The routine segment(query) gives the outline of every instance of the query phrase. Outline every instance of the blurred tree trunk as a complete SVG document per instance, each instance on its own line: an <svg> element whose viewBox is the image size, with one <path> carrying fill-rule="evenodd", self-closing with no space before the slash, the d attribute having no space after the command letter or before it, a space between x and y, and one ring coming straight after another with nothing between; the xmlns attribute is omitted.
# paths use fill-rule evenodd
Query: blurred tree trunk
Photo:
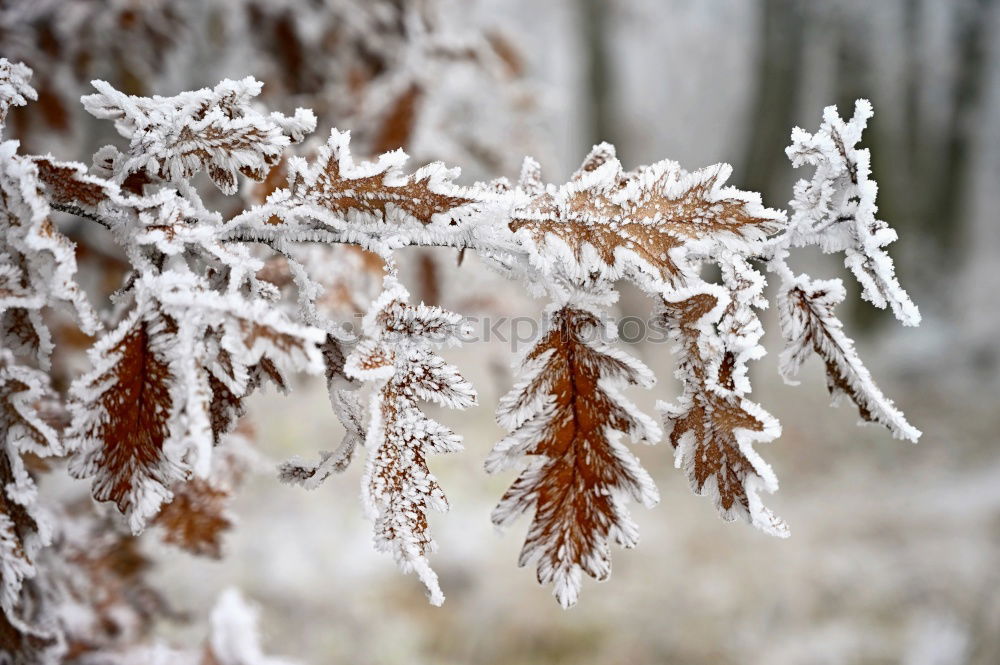
<svg viewBox="0 0 1000 665"><path fill-rule="evenodd" d="M981 109L986 90L990 19L997 0L972 0L967 3L956 3L955 11L959 13L954 40L958 47L956 75L950 119L943 144L943 154L928 156L927 175L934 178L934 186L927 189L930 194L921 226L935 239L937 247L951 254L961 245L962 228L967 221L969 196L968 187L973 156L972 151L977 112ZM936 173L930 170L932 163L938 167Z"/></svg>
<svg viewBox="0 0 1000 665"><path fill-rule="evenodd" d="M878 115L873 122L874 133L882 137L901 133L903 138L882 150L872 147L873 170L883 189L879 196L882 215L896 226L909 227L931 241L935 251L953 254L961 244L962 227L968 213L966 188L971 163L975 120L986 92L990 19L997 0L968 0L947 5L953 13L954 79L950 97L940 101L948 109L948 121L943 124L931 124L934 113L924 113L921 90L926 74L921 55L926 50L926 0L903 0L900 29L904 33L907 52L901 75L905 80L905 127L899 128L880 126ZM874 63L876 55L870 51L866 58ZM869 137L869 142L883 140Z"/></svg>
<svg viewBox="0 0 1000 665"><path fill-rule="evenodd" d="M804 10L801 0L763 0L761 4L760 33L758 40L759 50L754 100L752 106L749 135L742 162L741 184L748 189L763 192L766 201L787 200L789 192L783 191L784 180L782 174L786 172L787 160L784 151L794 119L795 103L797 99L801 80L803 56Z"/></svg>
<svg viewBox="0 0 1000 665"><path fill-rule="evenodd" d="M923 55L926 50L922 29L925 19L924 0L901 0L898 26L904 51L901 69L898 74L902 81L902 92L901 109L892 119L886 120L878 112L878 90L872 90L876 100L876 114L865 142L877 144L871 155L873 173L880 186L879 206L881 217L900 229L908 228L919 235L923 226L918 219L924 207L914 184L921 181L924 172L921 164L924 154L934 154L941 139L937 132L930 136L921 129L926 121L921 96L923 80ZM866 58L873 63L877 56L869 51Z"/></svg>
<svg viewBox="0 0 1000 665"><path fill-rule="evenodd" d="M997 0L967 0L943 5L954 14L949 42L953 45L954 73L950 95L932 102L942 104L947 111L946 122L934 122L939 116L924 106L929 102L921 93L927 77L927 39L928 21L933 20L927 9L928 0L903 0L899 29L904 33L907 53L899 75L904 77L904 127L893 127L876 115L865 141L871 149L873 175L880 184L879 215L923 245L916 257L949 262L965 259L957 254L964 245L969 221L970 179L976 148L975 135L988 87L990 35ZM921 290L943 297L953 285L950 280L929 271L922 277ZM875 66L879 35L869 35L866 41L868 66ZM858 16L854 26L843 27L845 35L862 28L863 16ZM854 311L864 322L868 322L870 309L859 306ZM858 72L845 71L839 74L839 80L853 79ZM902 272L907 273L907 261L896 262ZM905 282L911 277L904 274L901 279Z"/></svg>
<svg viewBox="0 0 1000 665"><path fill-rule="evenodd" d="M587 59L587 95L589 103L588 137L594 145L605 140L617 145L615 128L617 124L614 116L611 80L609 73L610 65L609 61L608 34L610 30L607 0L580 0L580 7L584 48Z"/></svg>

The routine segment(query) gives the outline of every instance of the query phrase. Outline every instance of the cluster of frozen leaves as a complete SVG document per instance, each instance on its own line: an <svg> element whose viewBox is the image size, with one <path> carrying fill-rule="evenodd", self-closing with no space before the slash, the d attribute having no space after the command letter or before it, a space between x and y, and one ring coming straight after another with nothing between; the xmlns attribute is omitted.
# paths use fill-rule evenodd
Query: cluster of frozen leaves
<svg viewBox="0 0 1000 665"><path fill-rule="evenodd" d="M355 149L368 155L403 147L420 159L461 163L479 174L514 169L522 147L513 145L536 133L529 118L540 102L524 75L525 68L515 42L493 24L474 29L470 3L330 0L318 0L305 6L285 0L241 0L252 23L257 57L263 56L262 74L279 98L294 94L311 97L313 108L355 130ZM243 26L231 25L235 35L252 31ZM240 17L225 17L233 25ZM311 58L302 58L303 53L316 54Z"/></svg>
<svg viewBox="0 0 1000 665"><path fill-rule="evenodd" d="M427 512L447 510L446 494L428 467L427 456L461 450L461 437L423 412L424 402L460 409L475 405L476 391L438 352L469 334L460 314L412 302L395 269L394 253L408 246L442 246L474 251L511 279L522 280L549 301L544 332L522 360L521 378L498 406L498 421L509 433L486 458L487 472L520 469L492 515L498 527L529 513L533 515L519 563L533 563L562 606L576 603L584 574L600 580L611 574L610 544L633 547L639 539L627 503L656 504L657 487L624 441L654 443L666 436L695 493L709 497L725 520L743 520L772 535L787 536L787 525L764 505L761 496L778 489L774 474L753 446L779 435L778 422L752 399L747 364L764 354L757 311L767 306L760 262L781 279L778 301L786 343L781 372L790 378L812 350L825 361L831 393L854 400L863 418L883 424L898 436L915 439L919 434L873 383L832 311L845 294L838 280L817 281L792 272L786 261L791 248L815 243L828 252L842 251L870 301L914 325L918 317L883 248L896 236L875 214L875 185L868 178L868 154L856 147L870 108L860 101L854 119L845 123L831 108L815 136L796 129L789 154L794 164L815 167L815 176L796 185L792 217L763 206L759 196L727 185L727 164L688 171L668 160L626 171L609 145L597 145L565 185L545 184L538 163L525 159L519 180L457 185L457 170L436 162L409 172L398 149L364 162L351 156L349 133L336 131L309 157L287 155L317 124L310 111L264 114L254 102L262 86L250 78L171 97L131 97L98 80L83 105L95 116L112 120L128 146L99 149L91 166L19 153L16 141L0 144L3 239L0 243L0 445L1 604L6 624L26 642L69 644L58 610L40 618L33 588L56 583L37 574L36 561L55 531L41 509L29 463L46 456L65 456L73 476L91 479L94 499L116 505L129 529L122 543L155 522L171 541L199 554L220 555L219 533L231 523L224 504L240 476L240 457L226 450L249 395L269 383L286 392L300 375L325 375L334 411L347 430L341 446L312 463L295 458L280 466L280 478L310 488L348 467L359 445L368 450L361 497L373 522L375 547L421 579L433 604L444 597L427 557L434 549ZM627 386L654 387L652 371L618 347L605 316L624 280L646 293L674 344L682 396L659 406L663 426L624 397ZM131 266L105 315L94 314L75 279L74 247L51 222L55 212L69 213L105 228ZM370 303L339 299L366 309L360 336L345 339L329 297L327 255L301 249L304 244L356 246L387 268L380 292ZM53 344L45 315L55 307L72 312L85 333L98 337L88 352L91 369L71 383L65 401L52 391L46 371ZM258 204L226 219L202 199L206 179L225 195L237 192L241 177L270 183ZM33 97L25 67L0 60L0 113ZM719 284L701 279L706 263L719 267ZM229 662L222 646L211 662Z"/></svg>
<svg viewBox="0 0 1000 665"><path fill-rule="evenodd" d="M38 169L31 159L17 154L18 142L7 140L0 143L0 261L0 630L5 642L17 640L26 645L49 643L54 630L52 616L37 609L33 580L37 576L39 551L53 541L53 524L39 500L36 481L28 466L44 458L65 453L56 428L46 419L46 403L55 400L47 371L52 349L51 336L42 317L43 309L63 304L76 309L82 327L94 333L99 326L73 279L76 268L72 245L54 228L48 217L50 210L42 195ZM5 119L11 106L25 104L38 96L28 83L31 71L25 66L0 59L0 119Z"/></svg>
<svg viewBox="0 0 1000 665"><path fill-rule="evenodd" d="M34 81L40 95L35 113L18 117L18 131L40 145L84 144L94 125L78 112L78 98L90 90L91 79L103 78L132 93L146 95L191 79L188 70L197 69L196 81L235 71L253 71L264 84L267 103L296 103L316 110L327 122L355 129L356 150L372 155L404 146L419 159L459 162L479 174L510 170L540 132L535 123L543 98L528 80L517 42L494 24L478 20L475 4L442 0L233 0L206 2L202 0L79 0L68 5L61 0L7 0L0 18L6 57L25 62L35 70Z"/></svg>
<svg viewBox="0 0 1000 665"><path fill-rule="evenodd" d="M71 474L92 479L94 499L115 502L136 534L167 504L161 520L167 540L201 553L218 554L218 533L228 525L223 503L235 481L229 461L216 450L242 413L244 398L267 382L285 390L297 373L323 373L325 332L291 317L279 306L277 288L254 275L263 264L245 247L223 243L221 215L205 208L195 188L184 179L204 170L222 189L231 184L237 172L261 178L286 145L315 124L309 112L290 118L256 113L249 101L261 88L247 79L172 98L136 99L109 89L86 100L96 114L114 119L133 145L124 154L111 147L99 150L93 167L18 153L17 141L0 144L0 187L3 191L0 300L0 373L2 456L3 609L5 625L27 645L65 648L69 641L52 614L38 614L45 604L36 597L38 551L58 537L62 551L68 538L39 503L30 460L54 456L68 456ZM90 307L76 279L75 247L53 224L52 216L63 209L106 226L132 267L107 316L99 317ZM99 336L88 353L93 369L73 382L65 401L53 392L47 371L54 345L48 317L56 309L73 312L83 333ZM3 112L34 97L25 67L1 61Z"/></svg>
<svg viewBox="0 0 1000 665"><path fill-rule="evenodd" d="M884 425L896 437L916 441L921 435L874 383L833 311L845 298L845 289L840 279L820 280L794 273L787 263L790 248L815 245L827 253L844 252L844 264L854 274L862 288L862 296L878 308L890 308L902 325L919 325L920 313L895 276L894 264L883 248L898 238L896 232L884 221L876 218L877 184L871 180L869 150L856 148L872 111L869 101L858 100L852 120L844 122L833 107L825 108L823 124L815 135L796 128L786 152L794 165L815 167L813 179L798 181L791 204L793 212L786 232L768 243L769 268L782 280L777 298L782 332L787 345L781 357L781 374L790 382L810 353L815 352L825 364L829 390L836 400L844 396L855 403L863 420Z"/></svg>
<svg viewBox="0 0 1000 665"><path fill-rule="evenodd" d="M543 185L537 163L525 161L509 225L526 256L519 266L531 282L544 284L552 301L552 326L525 358L522 380L500 404L499 420L512 434L497 445L487 463L489 471L502 469L526 454L532 459L493 512L496 524L504 524L523 512L535 512L520 562L538 561L538 580L554 583L554 594L564 607L576 602L583 572L600 580L610 575L609 545L612 540L625 547L634 546L639 537L624 505L631 498L649 507L659 499L653 481L619 439L657 443L661 427L626 401L619 391L628 384L651 388L656 380L645 366L611 345L613 331L595 334L602 326L602 311L616 299L615 281L628 279L653 298L678 351L678 376L685 390L677 404L660 404L669 438L696 492L712 497L724 518L742 517L768 531L781 533L783 526L759 503L758 490L774 490L773 475L750 445L776 436L777 424L762 409L745 398L749 391L745 363L763 353L756 343L762 331L752 308L761 305L763 278L747 261L760 253L767 237L783 228L783 214L763 207L758 196L724 186L730 168L722 164L691 172L668 160L625 172L610 145L599 145L565 186ZM715 262L722 268L725 287L703 282L699 276L704 262Z"/></svg>

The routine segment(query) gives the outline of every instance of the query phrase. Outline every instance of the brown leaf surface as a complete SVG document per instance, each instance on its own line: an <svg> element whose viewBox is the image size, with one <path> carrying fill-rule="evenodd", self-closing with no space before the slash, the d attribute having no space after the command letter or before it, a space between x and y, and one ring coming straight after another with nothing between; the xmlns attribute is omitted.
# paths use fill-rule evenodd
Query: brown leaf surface
<svg viewBox="0 0 1000 665"><path fill-rule="evenodd" d="M33 161L38 169L39 178L46 187L51 201L56 204L75 205L87 209L93 209L110 197L112 190L110 183L103 182L98 178L87 174L86 169L82 164L55 162L45 157L35 157Z"/></svg>
<svg viewBox="0 0 1000 665"><path fill-rule="evenodd" d="M537 557L539 583L556 582L556 594L564 606L575 602L576 590L568 595L560 588L577 567L598 580L606 579L610 573L608 542L613 537L623 546L635 544L622 503L623 494L648 504L655 503L655 488L633 457L618 443L612 431L653 438L645 423L623 405L619 396L609 393L602 383L612 376L631 384L650 384L650 379L641 375L636 366L595 346L592 341L601 323L590 311L566 307L556 312L551 329L530 352L525 363L544 362L537 374L519 392L510 394L501 405L502 412L515 413L528 409L540 398L548 400L543 408L519 426L510 438L519 437L519 429L534 442L522 452L539 460L526 469L503 496L492 517L498 526L531 509L535 514L518 564L525 565Z"/></svg>
<svg viewBox="0 0 1000 665"><path fill-rule="evenodd" d="M670 442L674 448L681 448L684 467L694 493L711 495L723 519L730 520L740 518L776 535L787 535L785 524L756 503L756 491L771 484L770 471L754 454L755 459L748 458L750 440L767 440L777 435L777 426L771 417L734 391L732 382L733 356L724 350L714 330L713 312L719 300L713 293L702 292L675 302L664 300L663 320L674 331L680 344L678 368L684 384L684 393L677 406L668 407L666 414ZM713 352L719 352L720 363L712 363ZM746 441L746 450L741 444L741 432Z"/></svg>
<svg viewBox="0 0 1000 665"><path fill-rule="evenodd" d="M655 271L663 281L678 283L683 281L682 269L675 261L675 249L699 240L728 240L737 244L760 240L781 228L781 213L763 208L757 195L722 186L731 171L727 165L714 165L689 174L672 162L662 162L627 172L623 172L611 145L597 145L569 183L557 189L544 190L533 180L522 182L522 188L531 195L527 203L517 208L509 224L512 231L525 230L537 248L546 245L551 237L568 247L580 271L586 269L585 252L593 252L605 271L619 277L626 269L626 263L640 262L643 269ZM534 169L525 169L530 179L538 178Z"/></svg>
<svg viewBox="0 0 1000 665"><path fill-rule="evenodd" d="M74 471L79 476L95 476L93 487L94 498L100 501L113 501L123 513L129 514L152 485L170 486L174 480L164 468L163 446L170 433L170 420L173 409L171 384L174 380L169 363L158 345L158 337L173 330L175 324L166 316L156 313L148 317L136 316L119 341L106 351L103 357L113 360L107 370L90 380L86 389L96 394L83 408L94 413L103 413L105 417L88 419L81 430L73 434L85 442L86 448Z"/></svg>
<svg viewBox="0 0 1000 665"><path fill-rule="evenodd" d="M302 181L293 175L291 186L293 196L309 201L342 216L351 211L374 215L384 220L391 205L423 224L430 224L435 215L447 213L477 201L462 194L460 188L453 185L442 186L433 184L431 173L402 175L394 171L400 160L381 160L372 174L360 175L351 172L363 170L360 166L343 171L342 164L353 165L344 135L334 134L320 154L319 170L312 173Z"/></svg>
<svg viewBox="0 0 1000 665"><path fill-rule="evenodd" d="M162 509L155 522L165 529L164 541L176 545L193 554L217 559L221 557L221 535L233 525L226 513L226 502L230 495L228 491L214 486L205 480L197 478L181 484L174 489L174 499Z"/></svg>

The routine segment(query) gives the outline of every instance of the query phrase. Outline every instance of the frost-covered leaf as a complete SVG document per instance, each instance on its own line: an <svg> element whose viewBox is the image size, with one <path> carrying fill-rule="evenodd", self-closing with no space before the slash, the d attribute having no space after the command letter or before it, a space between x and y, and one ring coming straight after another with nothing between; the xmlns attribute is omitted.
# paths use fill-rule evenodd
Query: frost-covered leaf
<svg viewBox="0 0 1000 665"><path fill-rule="evenodd" d="M810 134L799 128L792 132L792 145L785 149L794 166L811 166L816 169L811 181L801 180L796 184L788 235L782 242L794 246L817 244L827 253L845 252L845 263L861 284L863 297L879 308L890 306L896 318L906 325L917 325L920 320L919 311L897 280L892 260L883 248L897 239L897 233L884 221L876 218L877 183L870 179L870 155L868 150L855 147L873 112L870 102L864 99L856 101L853 119L847 122L841 119L833 105L824 109L824 120L817 134Z"/></svg>
<svg viewBox="0 0 1000 665"><path fill-rule="evenodd" d="M73 453L70 469L78 477L93 477L93 497L100 501L113 501L126 516L134 533L141 531L146 521L159 510L161 504L171 498L170 486L188 477L189 470L182 457L183 398L179 393L176 356L179 352L178 322L166 315L154 298L141 296L132 312L112 331L98 341L89 353L94 369L74 383L72 390L74 419L66 438Z"/></svg>
<svg viewBox="0 0 1000 665"><path fill-rule="evenodd" d="M233 233L248 233L254 237L299 239L320 238L328 234L379 252L408 244L456 244L461 239L468 240L470 222L491 218L483 212L500 205L484 187L462 187L453 183L459 171L434 162L408 175L401 169L408 157L400 150L384 153L375 161L355 162L349 147L351 133L334 130L312 164L296 156L288 160L288 187L272 193L264 204L232 220L229 226Z"/></svg>
<svg viewBox="0 0 1000 665"><path fill-rule="evenodd" d="M203 365L212 394L210 410L215 441L231 430L244 411L243 400L266 383L274 383L282 392L287 391L294 376L301 373L318 374L324 370L322 344L326 336L321 330L295 322L269 302L209 292L190 294L181 292L164 300L175 307L179 315L190 312L202 317L206 324L205 361Z"/></svg>
<svg viewBox="0 0 1000 665"><path fill-rule="evenodd" d="M794 211L786 233L768 243L768 268L782 279L778 298L782 333L787 345L781 359L781 373L789 381L813 350L825 361L828 388L834 397L846 396L857 405L863 420L881 423L897 437L915 441L921 435L875 384L832 310L846 295L840 280L817 280L793 272L787 261L790 248L817 244L824 252L845 252L845 265L852 270L862 287L864 297L880 308L889 306L904 325L918 325L920 313L896 279L892 261L883 248L897 238L895 231L875 217L877 186L869 177L870 158L868 150L855 147L873 111L867 100L857 100L853 119L845 123L832 106L825 109L823 123L815 135L798 128L792 132L792 144L786 151L794 166L812 166L815 170L812 180L799 180L791 205Z"/></svg>
<svg viewBox="0 0 1000 665"><path fill-rule="evenodd" d="M37 167L39 179L44 184L49 201L54 204L74 207L82 211L96 214L101 203L109 201L119 192L119 188L113 183L103 178L88 173L86 166L75 162L59 162L49 157L35 157L32 161Z"/></svg>
<svg viewBox="0 0 1000 665"><path fill-rule="evenodd" d="M257 300L220 296L214 293L205 293L190 307L221 316L219 346L225 361L214 366L216 376L230 381L235 393L242 396L248 393L248 385L258 374L272 380L283 389L288 385L292 375L303 372L319 375L325 368L320 344L327 338L321 331L292 321L282 312L268 303Z"/></svg>
<svg viewBox="0 0 1000 665"><path fill-rule="evenodd" d="M403 219L427 225L441 218L451 219L461 208L476 201L451 181L458 173L439 164L430 165L412 174L403 174L402 167L408 157L401 150L383 153L376 162L355 163L349 147L350 133L333 130L327 144L320 151L314 164L310 166L302 160L292 159L289 163L289 191L294 200L313 204L345 218L350 211L372 218L388 221L390 214L398 211Z"/></svg>
<svg viewBox="0 0 1000 665"><path fill-rule="evenodd" d="M801 275L792 287L781 295L779 306L782 333L788 344L781 356L781 371L786 380L791 380L809 355L814 352L824 361L828 388L835 399L844 396L856 404L862 420L882 424L897 437L917 441L921 432L908 423L905 417L880 390L855 352L853 341L844 334L842 324L833 313L834 308L845 298L845 290L840 280L812 280Z"/></svg>
<svg viewBox="0 0 1000 665"><path fill-rule="evenodd" d="M173 97L139 97L123 94L104 81L92 82L98 93L82 97L83 105L94 117L113 119L120 134L130 140L129 152L114 164L115 180L121 184L131 175L142 172L167 182L178 182L205 170L215 185L225 194L236 193L238 172L257 181L264 178L289 144L300 141L315 128L316 119L310 110L298 109L291 119L275 112L266 116L253 108L252 99L260 94L262 84L250 77L238 81L224 80L213 88L182 93Z"/></svg>
<svg viewBox="0 0 1000 665"><path fill-rule="evenodd" d="M242 399L268 379L284 389L295 372L322 373L323 361L319 345L326 337L322 331L294 323L267 302L214 292L203 280L170 271L160 276L143 277L134 284L133 309L114 331L100 340L90 353L94 369L73 385L74 420L70 433L75 453L71 469L80 477L94 477L94 496L99 500L114 500L136 533L171 495L171 487L192 473L204 478L210 470L212 446L233 427L243 410Z"/></svg>
<svg viewBox="0 0 1000 665"><path fill-rule="evenodd" d="M39 313L43 308L65 304L72 308L85 332L92 333L100 329L100 324L76 281L77 267L74 244L57 230L50 220L51 210L41 186L39 169L31 159L17 155L17 143L12 140L0 144L0 318L1 341L4 346L37 358L44 368L52 349L51 334Z"/></svg>
<svg viewBox="0 0 1000 665"><path fill-rule="evenodd" d="M647 367L601 340L602 334L610 336L612 330L601 325L598 312L583 306L566 305L553 312L548 330L526 356L521 381L499 402L498 421L511 433L497 444L485 464L489 473L515 466L523 455L532 459L492 512L494 524L507 525L525 512L535 513L518 562L522 566L537 561L538 583L554 585L553 593L564 608L577 601L583 573L604 581L611 572L609 542L613 540L623 547L634 547L639 535L625 505L630 498L651 508L660 498L650 477L620 440L625 433L634 441L656 442L660 436L659 427L618 392L626 385L652 386L654 379Z"/></svg>
<svg viewBox="0 0 1000 665"><path fill-rule="evenodd" d="M7 622L12 626L23 624L22 586L25 580L36 576L36 556L40 548L50 543L52 525L38 504L37 487L24 458L28 454L43 457L61 454L62 450L55 430L45 422L37 410L38 401L51 392L47 375L37 370L15 364L13 354L0 348L0 623Z"/></svg>
<svg viewBox="0 0 1000 665"><path fill-rule="evenodd" d="M465 331L460 316L436 307L407 305L408 294L393 274L386 277L383 291L364 320L365 343L359 344L346 360L347 375L372 384L365 445L368 449L368 460L363 480L362 497L375 525L376 550L392 554L403 572L415 572L427 589L430 602L438 606L444 599L436 576L425 557L436 548L428 530L427 510L445 511L449 507L444 493L425 462L427 454L455 452L461 449L461 439L449 429L427 417L419 408L419 401L432 401L451 408L465 408L475 404L476 396L472 387L455 369L434 353L434 346L457 343Z"/></svg>
<svg viewBox="0 0 1000 665"><path fill-rule="evenodd" d="M568 183L559 187L541 185L536 162L528 161L523 169L520 189L527 197L515 207L509 225L527 249L535 266L547 273L561 273L573 279L599 277L608 281L625 277L656 294L669 284L682 285L691 271L686 264L687 254L706 254L721 246L734 253L752 254L762 239L782 228L784 214L762 207L759 195L723 186L732 169L724 163L689 173L669 159L625 173L610 144L597 145Z"/></svg>
<svg viewBox="0 0 1000 665"><path fill-rule="evenodd" d="M772 470L752 447L755 442L767 442L780 435L780 425L770 414L744 396L750 385L735 380L736 354L727 349L724 338L716 328L727 309L727 296L721 288L704 285L698 288L674 292L664 298L662 319L676 345L678 368L676 374L683 384L684 392L674 404L659 403L675 453L676 466L685 470L695 494L710 496L725 520L741 519L772 535L787 537L788 531L784 522L763 505L759 496L760 491L771 493L777 489L777 480Z"/></svg>
<svg viewBox="0 0 1000 665"><path fill-rule="evenodd" d="M10 61L6 58L0 58L0 135L2 135L9 109L13 106L24 106L31 100L37 99L37 93L29 83L33 71L22 63Z"/></svg>

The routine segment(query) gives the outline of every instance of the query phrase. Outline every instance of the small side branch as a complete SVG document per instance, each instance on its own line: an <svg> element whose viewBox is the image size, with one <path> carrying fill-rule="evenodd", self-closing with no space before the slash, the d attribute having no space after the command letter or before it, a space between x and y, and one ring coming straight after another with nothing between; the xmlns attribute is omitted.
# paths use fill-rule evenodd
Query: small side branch
<svg viewBox="0 0 1000 665"><path fill-rule="evenodd" d="M50 202L50 207L55 210L71 214L96 222L110 231L113 225L107 220L76 205Z"/></svg>

